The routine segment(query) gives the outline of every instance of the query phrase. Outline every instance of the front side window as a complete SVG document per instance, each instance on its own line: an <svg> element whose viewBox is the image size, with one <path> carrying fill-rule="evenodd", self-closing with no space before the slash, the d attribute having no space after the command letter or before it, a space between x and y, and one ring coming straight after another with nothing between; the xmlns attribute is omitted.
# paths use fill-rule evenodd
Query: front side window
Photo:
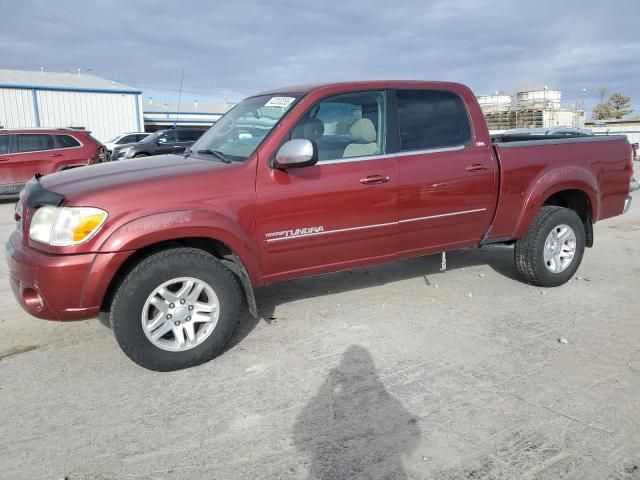
<svg viewBox="0 0 640 480"><path fill-rule="evenodd" d="M173 143L177 142L177 138L176 131L174 130L168 130L158 138L158 143L163 144Z"/></svg>
<svg viewBox="0 0 640 480"><path fill-rule="evenodd" d="M54 149L53 135L43 134L18 134L16 137L16 152L21 153L33 152Z"/></svg>
<svg viewBox="0 0 640 480"><path fill-rule="evenodd" d="M244 161L250 157L262 141L272 130L284 115L289 111L300 96L299 94L279 94L275 95L262 95L245 99L228 112L221 118L191 146L191 154L213 159L221 157L229 161Z"/></svg>
<svg viewBox="0 0 640 480"><path fill-rule="evenodd" d="M385 144L385 92L358 92L331 97L320 102L310 109L294 128L291 134L291 139L308 139L316 145L319 161L328 161L349 158L384 154Z"/></svg>
<svg viewBox="0 0 640 480"><path fill-rule="evenodd" d="M430 90L408 90L396 92L400 138L400 147L402 151L406 151L457 146L467 143L471 137L471 130L465 107L460 97L451 92Z"/></svg>

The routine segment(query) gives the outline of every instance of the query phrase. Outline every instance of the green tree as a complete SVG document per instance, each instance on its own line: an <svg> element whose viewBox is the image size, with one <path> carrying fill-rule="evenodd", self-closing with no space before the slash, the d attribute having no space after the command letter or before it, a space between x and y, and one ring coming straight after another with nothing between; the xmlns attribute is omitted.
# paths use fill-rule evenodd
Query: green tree
<svg viewBox="0 0 640 480"><path fill-rule="evenodd" d="M615 113L612 105L608 101L597 104L593 111L593 119L596 120L608 119L613 118Z"/></svg>
<svg viewBox="0 0 640 480"><path fill-rule="evenodd" d="M630 107L631 103L631 98L621 93L615 93L605 100L607 93L607 89L604 85L598 88L600 101L593 111L593 119L597 120L614 118L619 119L629 114L633 111Z"/></svg>
<svg viewBox="0 0 640 480"><path fill-rule="evenodd" d="M631 98L621 93L615 93L609 98L609 102L613 111L613 115L617 120L629 114L633 111L630 107L631 105Z"/></svg>

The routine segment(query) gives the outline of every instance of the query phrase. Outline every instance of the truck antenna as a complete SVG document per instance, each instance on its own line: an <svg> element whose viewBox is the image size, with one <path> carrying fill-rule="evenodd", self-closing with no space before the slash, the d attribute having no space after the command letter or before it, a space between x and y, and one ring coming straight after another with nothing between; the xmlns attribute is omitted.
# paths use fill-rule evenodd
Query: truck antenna
<svg viewBox="0 0 640 480"><path fill-rule="evenodd" d="M184 69L182 69L181 74L180 86L179 91L178 103L176 117L174 124L174 126L176 126L179 114L180 114L181 100L182 91L183 87L184 71Z"/></svg>

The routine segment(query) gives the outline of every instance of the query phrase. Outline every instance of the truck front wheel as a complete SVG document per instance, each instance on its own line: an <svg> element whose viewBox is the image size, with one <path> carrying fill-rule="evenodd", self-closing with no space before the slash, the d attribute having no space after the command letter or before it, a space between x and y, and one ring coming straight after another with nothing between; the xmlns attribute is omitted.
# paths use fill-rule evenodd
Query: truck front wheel
<svg viewBox="0 0 640 480"><path fill-rule="evenodd" d="M543 206L524 237L518 240L515 245L515 262L517 270L530 284L547 287L554 287L566 283L575 273L581 262L585 247L585 232L584 225L579 216L572 210L566 208L554 206Z"/></svg>
<svg viewBox="0 0 640 480"><path fill-rule="evenodd" d="M241 309L242 295L236 276L209 253L193 248L173 248L150 255L140 262L124 279L118 288L111 306L111 323L116 340L127 356L140 365L151 370L164 371L176 370L201 364L210 360L220 353L235 330Z"/></svg>

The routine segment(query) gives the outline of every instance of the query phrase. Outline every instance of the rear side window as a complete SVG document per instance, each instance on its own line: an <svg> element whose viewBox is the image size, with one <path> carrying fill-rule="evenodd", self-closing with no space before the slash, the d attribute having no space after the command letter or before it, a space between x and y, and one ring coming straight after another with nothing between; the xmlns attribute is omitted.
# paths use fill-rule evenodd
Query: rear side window
<svg viewBox="0 0 640 480"><path fill-rule="evenodd" d="M136 135L128 135L123 137L115 143L119 144L122 144L133 143L138 141Z"/></svg>
<svg viewBox="0 0 640 480"><path fill-rule="evenodd" d="M74 138L68 135L55 135L55 139L57 148L67 148L78 147L82 145Z"/></svg>
<svg viewBox="0 0 640 480"><path fill-rule="evenodd" d="M178 131L179 141L189 142L187 141L193 141L195 142L204 132L205 131L195 130L180 130Z"/></svg>
<svg viewBox="0 0 640 480"><path fill-rule="evenodd" d="M142 140L148 136L148 134L138 134L140 135L136 135L135 142L138 142Z"/></svg>
<svg viewBox="0 0 640 480"><path fill-rule="evenodd" d="M396 91L401 150L406 151L447 147L462 145L469 141L471 136L471 130L465 107L461 99L452 92L429 90Z"/></svg>
<svg viewBox="0 0 640 480"><path fill-rule="evenodd" d="M0 155L7 154L8 154L9 151L10 135L0 135Z"/></svg>
<svg viewBox="0 0 640 480"><path fill-rule="evenodd" d="M53 136L48 134L16 134L16 152L21 153L41 151L54 149L54 143Z"/></svg>

